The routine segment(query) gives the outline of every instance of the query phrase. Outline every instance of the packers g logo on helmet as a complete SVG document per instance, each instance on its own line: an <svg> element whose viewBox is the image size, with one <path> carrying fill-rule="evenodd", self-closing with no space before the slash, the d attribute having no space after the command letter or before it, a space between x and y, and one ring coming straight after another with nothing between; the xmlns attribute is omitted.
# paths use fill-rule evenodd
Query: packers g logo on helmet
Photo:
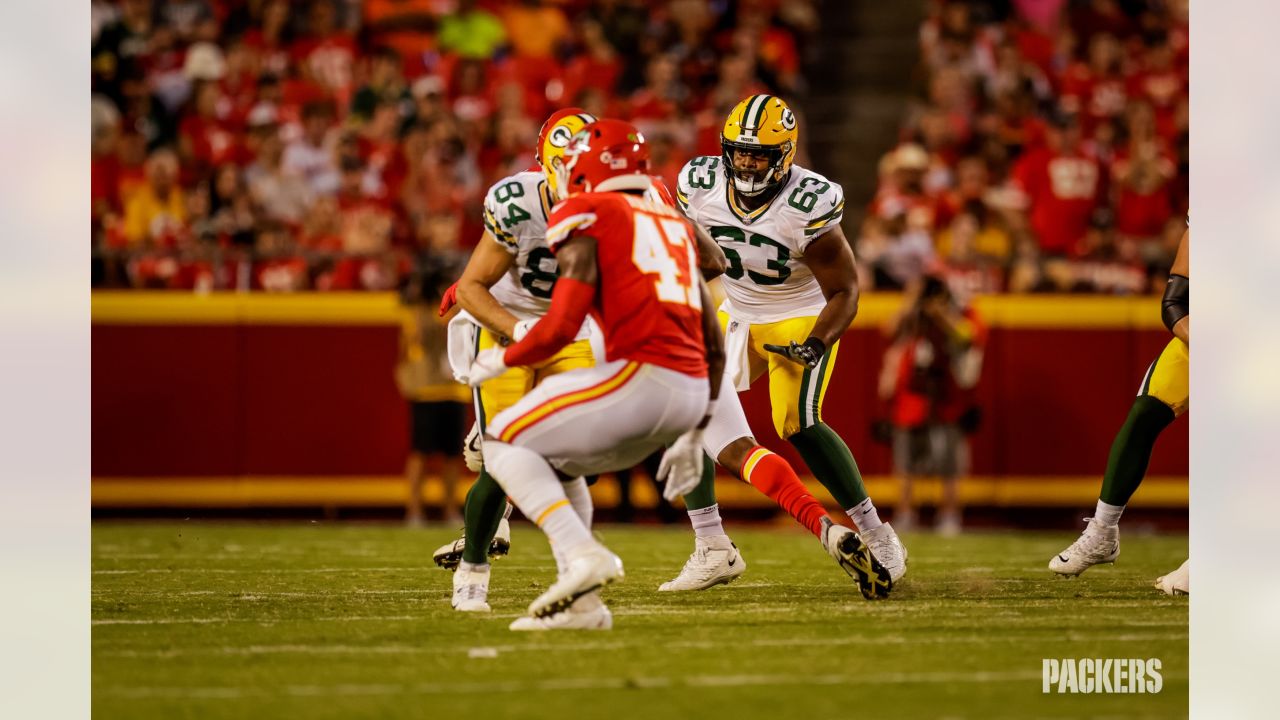
<svg viewBox="0 0 1280 720"><path fill-rule="evenodd" d="M536 152L536 158L544 173L552 197L557 200L563 199L563 189L559 182L558 168L563 165L565 151L574 136L587 125L596 121L595 117L576 107L561 109L551 115L541 129Z"/></svg>
<svg viewBox="0 0 1280 720"><path fill-rule="evenodd" d="M740 102L729 114L721 134L724 171L733 184L735 190L744 195L755 195L782 182L789 172L795 155L798 135L795 115L782 99L768 95L754 95ZM733 155L735 150L764 155L769 159L769 167L762 175L749 171L740 171L734 168Z"/></svg>
<svg viewBox="0 0 1280 720"><path fill-rule="evenodd" d="M562 124L553 127L548 137L548 142L551 146L562 148L567 147L573 134L569 128Z"/></svg>

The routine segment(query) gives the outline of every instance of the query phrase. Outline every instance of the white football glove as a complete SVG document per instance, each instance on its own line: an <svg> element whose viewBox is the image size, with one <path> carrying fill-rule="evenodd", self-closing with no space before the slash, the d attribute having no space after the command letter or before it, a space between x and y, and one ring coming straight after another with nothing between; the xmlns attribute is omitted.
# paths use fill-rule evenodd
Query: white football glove
<svg viewBox="0 0 1280 720"><path fill-rule="evenodd" d="M537 322L537 319L519 320L515 325L511 340L514 342L519 342L524 338Z"/></svg>
<svg viewBox="0 0 1280 720"><path fill-rule="evenodd" d="M479 353L474 360L468 372L468 384L472 387L478 387L488 380L495 378L506 372L508 368L505 363L503 357L505 352L504 348L497 347L484 350Z"/></svg>
<svg viewBox="0 0 1280 720"><path fill-rule="evenodd" d="M693 429L680 436L665 452L661 460L657 475L657 480L665 482L663 497L669 502L694 490L700 481L703 467L703 430Z"/></svg>
<svg viewBox="0 0 1280 720"><path fill-rule="evenodd" d="M482 470L483 461L481 435L479 429L478 422L473 424L464 442L463 451L464 461L467 468L472 472L478 473Z"/></svg>

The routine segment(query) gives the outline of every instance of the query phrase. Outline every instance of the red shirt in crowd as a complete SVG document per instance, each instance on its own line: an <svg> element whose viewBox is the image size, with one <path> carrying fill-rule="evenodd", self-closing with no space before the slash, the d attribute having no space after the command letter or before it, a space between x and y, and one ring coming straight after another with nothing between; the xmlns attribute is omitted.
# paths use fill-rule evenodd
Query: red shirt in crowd
<svg viewBox="0 0 1280 720"><path fill-rule="evenodd" d="M1088 229L1090 218L1098 203L1101 191L1101 169L1097 161L1080 151L1056 152L1046 148L1028 153L1018 162L1013 171L1015 180L1027 195L1030 206L1030 225L1038 237L1042 250L1050 254L1072 254Z"/></svg>
<svg viewBox="0 0 1280 720"><path fill-rule="evenodd" d="M1113 118L1122 115L1128 102L1128 88L1125 78L1117 76L1099 76L1087 64L1078 62L1070 66L1061 79L1060 101L1064 109L1070 112L1079 112L1083 120L1086 134L1090 133L1098 120L1105 118Z"/></svg>
<svg viewBox="0 0 1280 720"><path fill-rule="evenodd" d="M181 122L179 131L182 136L190 142L194 159L199 166L210 168L227 163L242 163L247 159L244 155L240 141L241 135L225 123L217 119L209 119L193 114L184 118Z"/></svg>
<svg viewBox="0 0 1280 720"><path fill-rule="evenodd" d="M295 42L291 48L291 54L297 67L304 69L307 75L331 91L341 108L347 106L353 91L355 58L357 54L357 46L353 37L346 33L336 32L322 38L305 38Z"/></svg>
<svg viewBox="0 0 1280 720"><path fill-rule="evenodd" d="M1167 152L1160 152L1158 156L1149 162L1153 165L1142 179L1132 178L1127 182L1118 182L1116 213L1116 230L1123 235L1135 237L1155 237L1161 233L1167 220L1174 214L1170 183L1176 172L1174 160ZM1120 153L1113 164L1113 173L1118 176L1126 175L1135 162L1127 148Z"/></svg>

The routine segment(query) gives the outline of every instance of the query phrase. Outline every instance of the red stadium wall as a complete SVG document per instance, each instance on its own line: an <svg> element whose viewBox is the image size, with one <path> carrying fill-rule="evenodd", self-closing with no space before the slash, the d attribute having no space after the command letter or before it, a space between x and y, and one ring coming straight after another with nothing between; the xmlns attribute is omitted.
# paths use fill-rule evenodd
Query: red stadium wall
<svg viewBox="0 0 1280 720"><path fill-rule="evenodd" d="M391 380L398 344L395 299L388 296L199 296L132 294L95 294L92 357L92 462L94 478L221 478L245 476L393 477L401 471L406 450L407 411ZM1151 299L997 297L979 303L992 328L980 394L986 419L973 441L974 476L1097 476L1146 367L1168 340ZM866 297L856 328L846 334L825 404L825 420L847 439L865 474L877 477L891 472L889 449L872 441L868 432L876 410L875 383L886 341L877 327L898 307L896 297ZM1182 477L1188 469L1187 422L1181 419L1158 441L1150 474ZM772 434L766 389L758 386L744 396L744 406L760 439L798 464L798 457Z"/></svg>

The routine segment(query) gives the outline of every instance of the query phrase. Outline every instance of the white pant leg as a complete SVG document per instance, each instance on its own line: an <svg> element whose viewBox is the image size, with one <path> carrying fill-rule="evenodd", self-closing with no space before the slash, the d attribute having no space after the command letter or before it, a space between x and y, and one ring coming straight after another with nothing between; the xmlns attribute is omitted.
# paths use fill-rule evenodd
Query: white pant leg
<svg viewBox="0 0 1280 720"><path fill-rule="evenodd" d="M653 365L622 361L567 372L545 380L521 401L492 419L487 430L491 437L537 452L556 468L572 476L596 474L631 467L696 425L705 413L709 394L707 378L696 378Z"/></svg>
<svg viewBox="0 0 1280 720"><path fill-rule="evenodd" d="M731 379L727 373L722 383L715 410L703 435L704 449L709 456L717 462L720 452L731 443L743 437L752 438L753 436L739 397L732 384Z"/></svg>

